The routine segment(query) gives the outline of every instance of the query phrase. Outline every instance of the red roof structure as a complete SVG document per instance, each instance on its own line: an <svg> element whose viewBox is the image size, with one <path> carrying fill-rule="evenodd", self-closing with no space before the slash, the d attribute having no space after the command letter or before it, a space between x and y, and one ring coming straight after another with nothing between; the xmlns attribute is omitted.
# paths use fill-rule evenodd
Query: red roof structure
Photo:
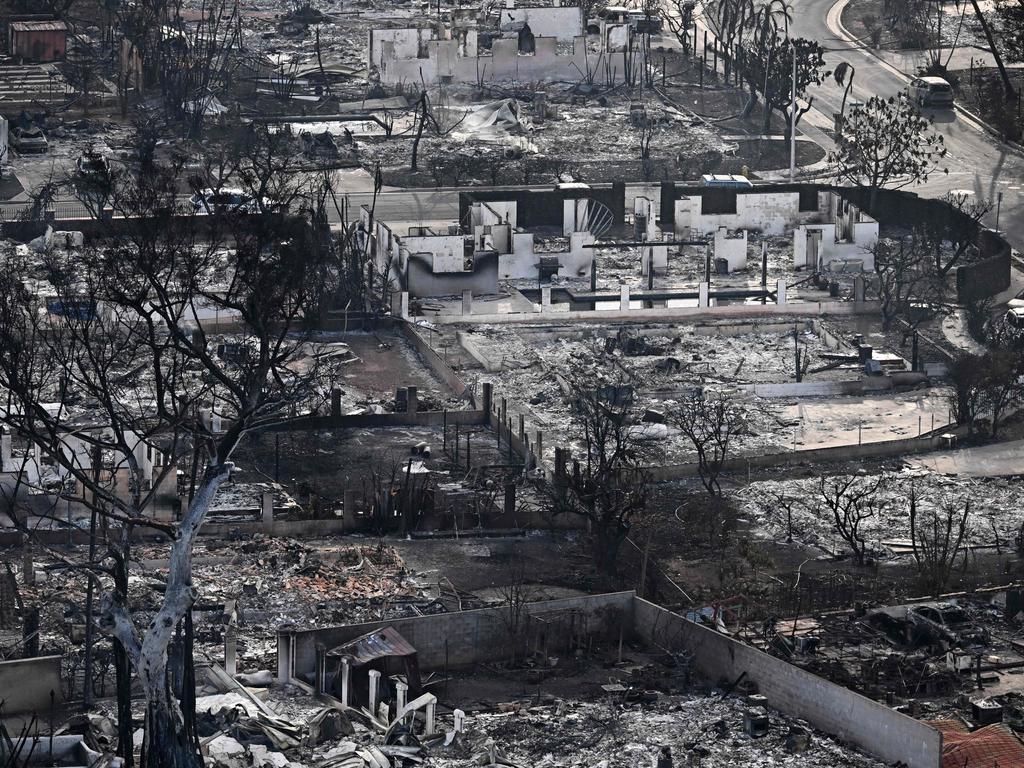
<svg viewBox="0 0 1024 768"><path fill-rule="evenodd" d="M1024 765L1024 743L1004 724L1000 723L986 726L971 732L959 721L951 720L938 720L927 723L942 733L943 737L942 768L962 768L966 766L982 768L1018 768Z"/></svg>

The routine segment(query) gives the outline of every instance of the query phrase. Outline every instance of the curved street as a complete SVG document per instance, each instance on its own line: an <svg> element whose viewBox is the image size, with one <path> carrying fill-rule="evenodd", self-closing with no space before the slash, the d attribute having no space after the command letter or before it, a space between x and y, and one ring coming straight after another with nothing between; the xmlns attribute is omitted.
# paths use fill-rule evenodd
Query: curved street
<svg viewBox="0 0 1024 768"><path fill-rule="evenodd" d="M947 148L946 165L949 174L934 173L926 184L908 188L932 196L940 196L952 189L970 189L981 199L995 199L998 192L1003 192L999 225L1015 248L1024 247L1024 202L1020 189L1024 181L1024 158L1020 153L995 139L961 113L947 110L928 110L924 113L934 119L936 129L942 133ZM905 87L907 80L879 59L842 36L837 25L841 5L832 0L793 0L793 35L816 40L830 52L826 54L827 69L831 72L840 61L846 61L855 68L851 97L864 101L873 95L885 97L894 95ZM831 120L831 115L839 109L843 91L831 78L810 90L816 108ZM995 225L995 210L985 221L990 227Z"/></svg>

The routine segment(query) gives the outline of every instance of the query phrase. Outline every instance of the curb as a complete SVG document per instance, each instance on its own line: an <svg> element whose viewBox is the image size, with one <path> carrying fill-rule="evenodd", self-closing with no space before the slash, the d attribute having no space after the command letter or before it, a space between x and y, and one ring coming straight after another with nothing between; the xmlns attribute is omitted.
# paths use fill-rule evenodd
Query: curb
<svg viewBox="0 0 1024 768"><path fill-rule="evenodd" d="M843 24L841 20L842 12L852 0L839 0L831 7L826 17L826 26L835 34L846 42L854 46L875 59L886 69L901 79L909 83L912 78L894 66L877 54L875 50L851 33ZM1024 154L1024 145L1004 139L998 131L977 115L954 102L954 110L976 129L991 136L1000 144L1019 153ZM835 12L834 23L831 16Z"/></svg>

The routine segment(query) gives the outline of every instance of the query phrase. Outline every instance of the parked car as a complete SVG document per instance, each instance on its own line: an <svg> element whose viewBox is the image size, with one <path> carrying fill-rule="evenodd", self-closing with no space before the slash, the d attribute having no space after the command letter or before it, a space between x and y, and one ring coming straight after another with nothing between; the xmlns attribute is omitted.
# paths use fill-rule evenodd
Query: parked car
<svg viewBox="0 0 1024 768"><path fill-rule="evenodd" d="M10 133L9 141L11 146L21 154L32 153L45 153L48 149L48 141L42 130L36 126L24 127L19 126L13 128Z"/></svg>
<svg viewBox="0 0 1024 768"><path fill-rule="evenodd" d="M948 81L940 77L932 76L914 78L908 86L908 94L913 101L920 106L952 108L954 104L954 97L952 88Z"/></svg>

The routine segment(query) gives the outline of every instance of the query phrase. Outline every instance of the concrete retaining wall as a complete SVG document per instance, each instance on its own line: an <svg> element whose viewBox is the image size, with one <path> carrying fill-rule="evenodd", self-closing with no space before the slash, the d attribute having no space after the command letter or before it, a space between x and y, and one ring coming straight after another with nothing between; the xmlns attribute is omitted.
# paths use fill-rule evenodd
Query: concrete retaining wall
<svg viewBox="0 0 1024 768"><path fill-rule="evenodd" d="M0 662L0 702L3 702L2 716L32 713L38 713L41 717L48 714L51 709L51 691L54 695L53 703L60 704L64 700L61 676L61 656L45 656L26 659Z"/></svg>
<svg viewBox="0 0 1024 768"><path fill-rule="evenodd" d="M936 434L917 438L872 442L855 445L847 445L778 453L739 457L725 461L725 471L741 471L749 469L807 463L851 461L857 459L921 453L940 449L940 439ZM646 470L653 481L665 481L693 477L698 474L698 464L692 463L651 467ZM937 427L936 432L942 431Z"/></svg>
<svg viewBox="0 0 1024 768"><path fill-rule="evenodd" d="M942 736L936 729L881 704L712 630L704 627L642 599L635 598L633 602L634 631L647 642L671 649L685 649L694 654L695 669L710 679L735 681L742 673L758 684L760 693L766 696L771 707L789 715L807 720L817 728L853 744L889 763L901 761L911 768L938 768L941 760Z"/></svg>
<svg viewBox="0 0 1024 768"><path fill-rule="evenodd" d="M451 390L456 396L469 400L475 407L476 403L475 394L472 389L422 337L417 331L415 327L408 323L399 323L399 329L420 355L428 366Z"/></svg>
<svg viewBox="0 0 1024 768"><path fill-rule="evenodd" d="M425 672L442 669L447 664L450 668L470 666L477 663L501 660L507 656L508 636L507 608L499 607L303 631L282 631L278 633L278 679L285 680L295 678L308 681L315 670L317 645L321 645L328 650L369 632L389 626L393 627L417 650L420 669ZM587 616L591 631L612 631L623 625L628 628L633 602L633 592L623 592L601 595L569 598L527 604L526 613L540 613L576 609Z"/></svg>
<svg viewBox="0 0 1024 768"><path fill-rule="evenodd" d="M786 382L742 385L738 388L761 397L801 397L837 395L858 395L868 392L889 391L893 389L893 379L887 376L877 376L864 380Z"/></svg>

